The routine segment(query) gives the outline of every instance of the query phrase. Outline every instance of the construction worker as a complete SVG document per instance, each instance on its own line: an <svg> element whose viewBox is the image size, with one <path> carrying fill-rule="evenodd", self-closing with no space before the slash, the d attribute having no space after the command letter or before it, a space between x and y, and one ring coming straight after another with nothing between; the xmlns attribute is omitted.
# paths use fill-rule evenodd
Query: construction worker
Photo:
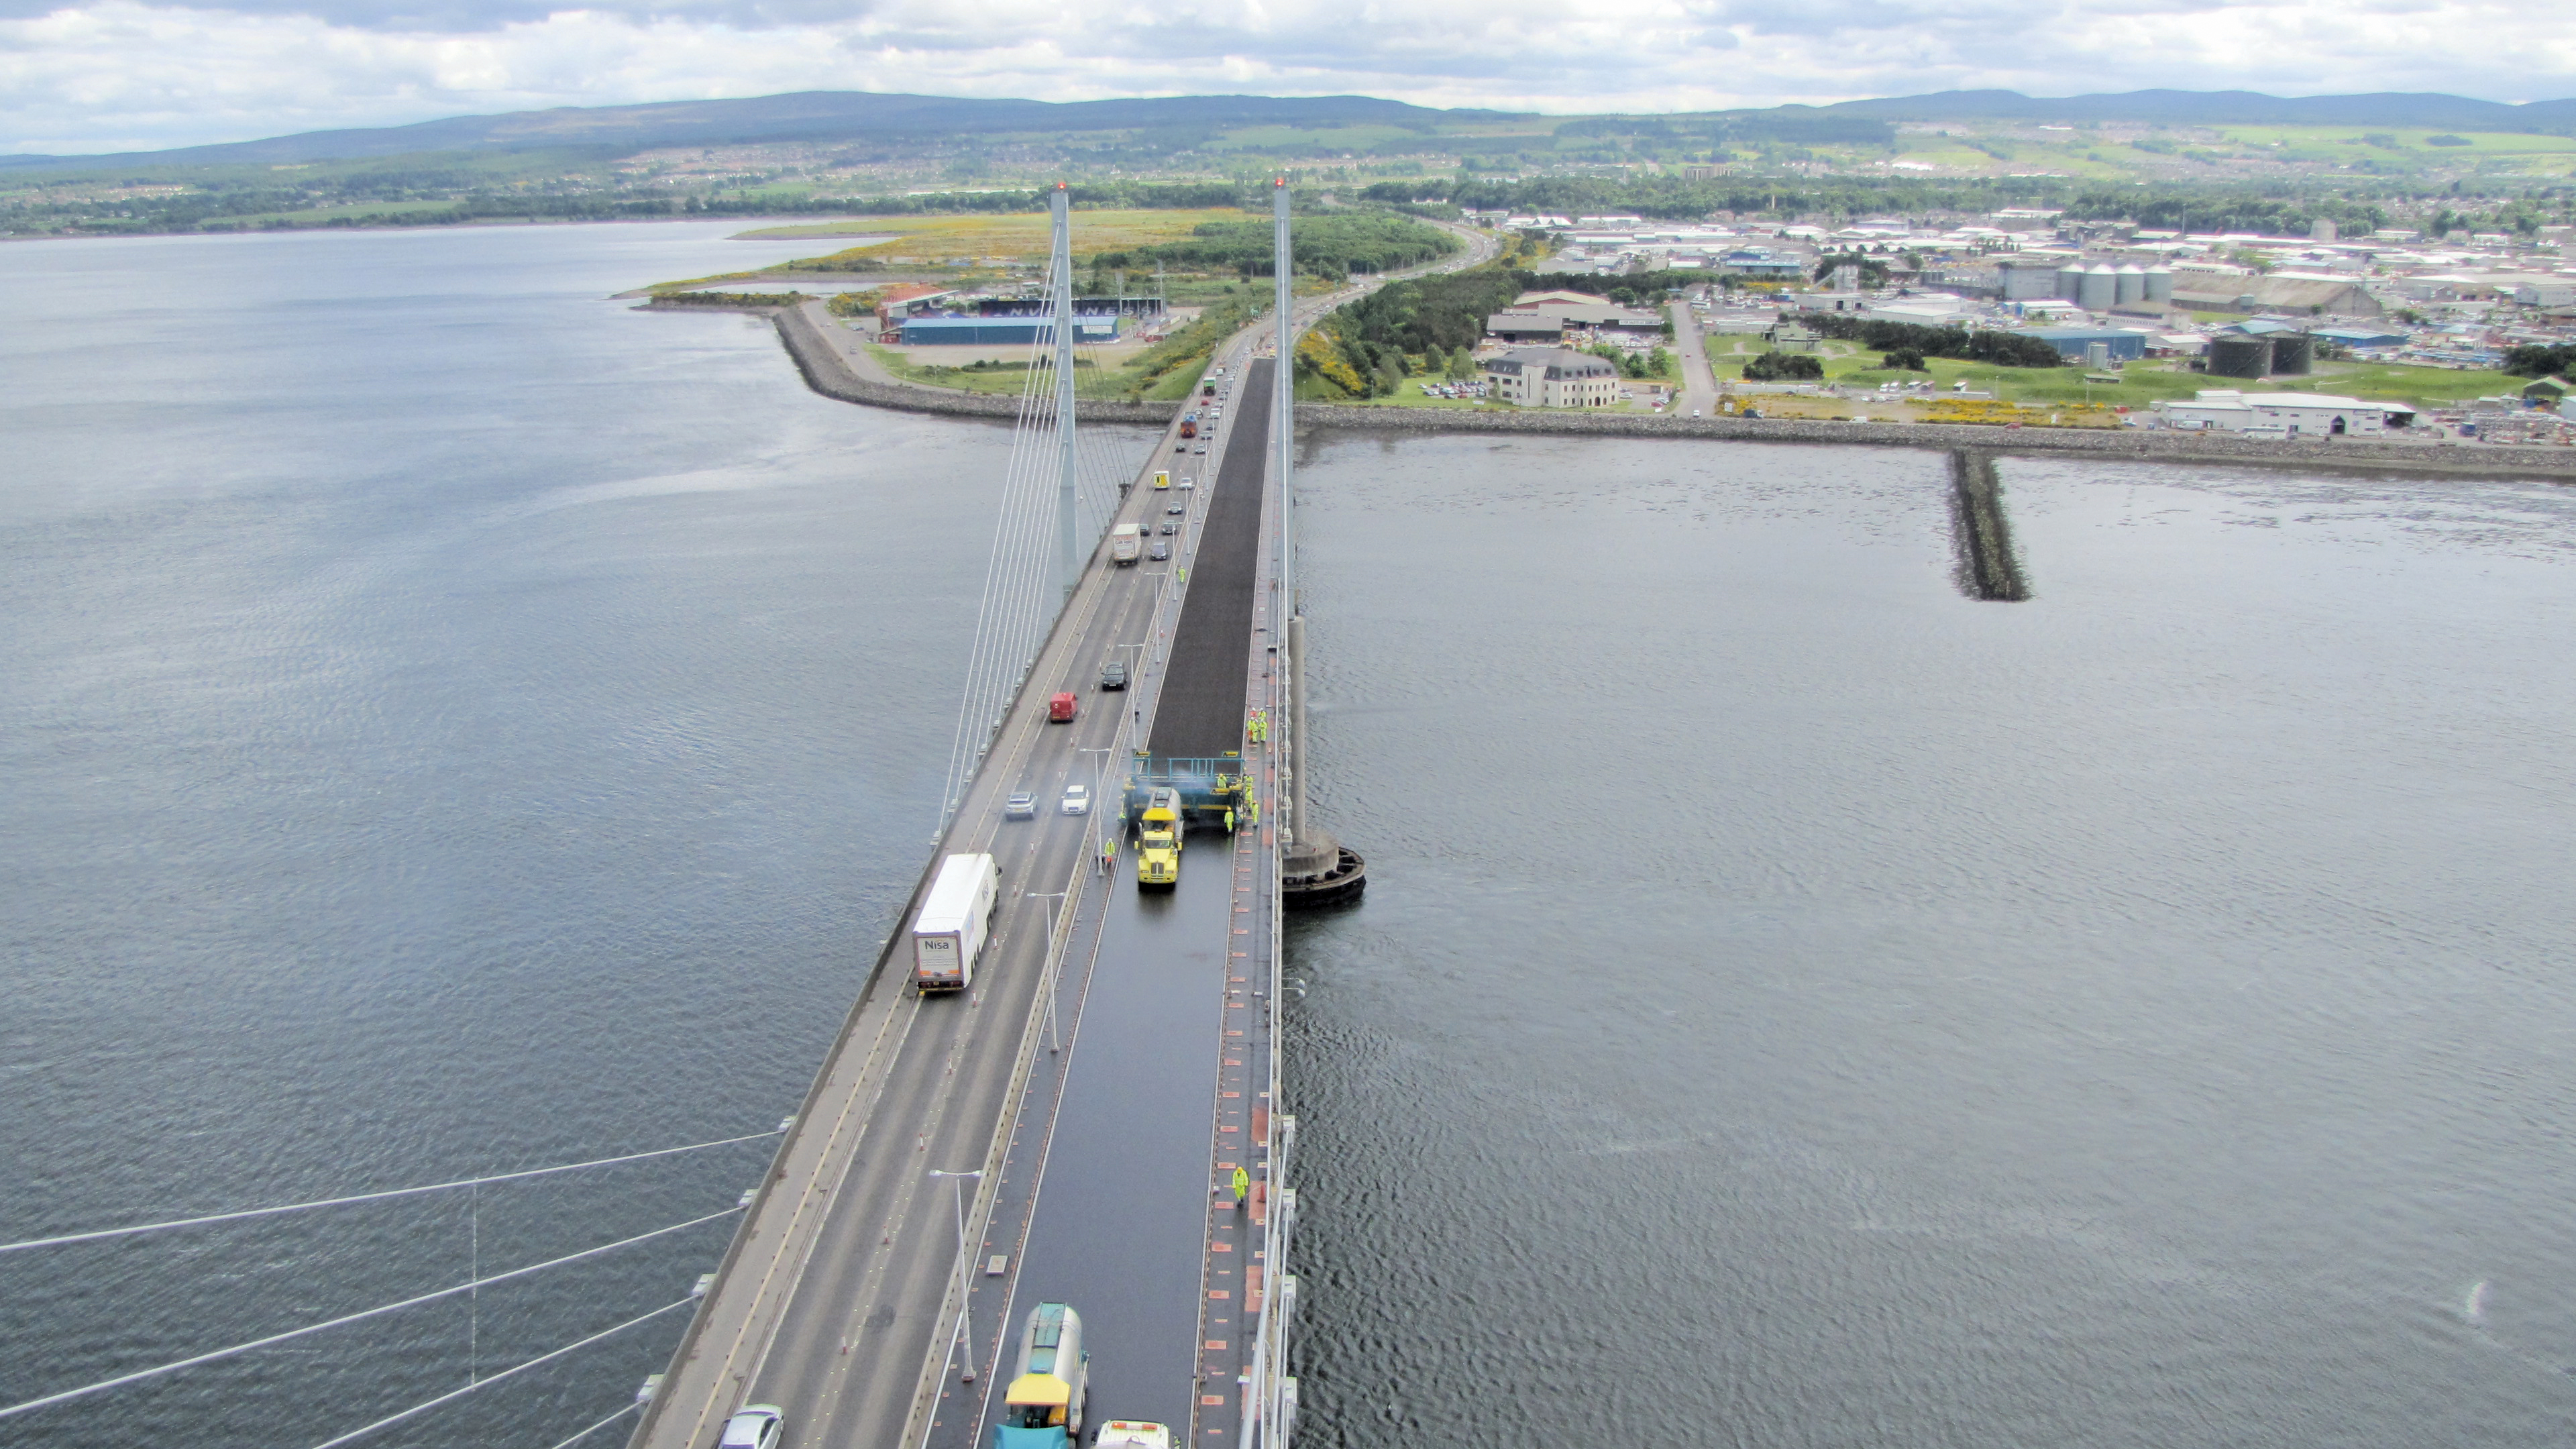
<svg viewBox="0 0 2576 1449"><path fill-rule="evenodd" d="M1101 845L1100 862L1104 872L1114 870L1118 847L1117 836L1104 834Z"/></svg>
<svg viewBox="0 0 2576 1449"><path fill-rule="evenodd" d="M1239 1166L1235 1169L1231 1182L1235 1206L1239 1211L1243 1208L1247 1199L1250 1182L1248 1172Z"/></svg>
<svg viewBox="0 0 2576 1449"><path fill-rule="evenodd" d="M1257 797L1246 800L1246 809L1247 813L1246 822L1250 827L1257 827L1259 819L1259 806Z"/></svg>
<svg viewBox="0 0 2576 1449"><path fill-rule="evenodd" d="M1234 833L1237 827L1237 821L1236 812L1231 808L1227 808L1224 817L1225 828L1229 834Z"/></svg>

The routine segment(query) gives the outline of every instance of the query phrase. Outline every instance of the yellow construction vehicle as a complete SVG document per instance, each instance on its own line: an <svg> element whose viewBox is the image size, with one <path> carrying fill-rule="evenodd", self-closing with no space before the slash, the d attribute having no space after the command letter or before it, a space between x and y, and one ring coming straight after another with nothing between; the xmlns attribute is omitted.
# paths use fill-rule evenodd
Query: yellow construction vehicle
<svg viewBox="0 0 2576 1449"><path fill-rule="evenodd" d="M1139 820L1137 875L1139 888L1176 888L1183 840L1179 792L1171 788L1151 789Z"/></svg>

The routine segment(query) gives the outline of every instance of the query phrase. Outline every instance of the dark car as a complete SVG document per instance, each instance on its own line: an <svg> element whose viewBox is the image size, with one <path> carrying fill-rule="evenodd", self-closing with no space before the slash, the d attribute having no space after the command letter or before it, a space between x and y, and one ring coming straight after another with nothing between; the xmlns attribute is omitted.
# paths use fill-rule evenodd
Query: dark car
<svg viewBox="0 0 2576 1449"><path fill-rule="evenodd" d="M1103 690L1125 690L1129 683L1127 667L1124 661L1113 660L1103 664L1100 672L1098 687Z"/></svg>
<svg viewBox="0 0 2576 1449"><path fill-rule="evenodd" d="M1186 514L1186 504L1174 504L1166 508L1167 515L1178 516Z"/></svg>
<svg viewBox="0 0 2576 1449"><path fill-rule="evenodd" d="M1176 522L1166 521L1159 526L1159 535L1168 536L1176 534L1179 526Z"/></svg>
<svg viewBox="0 0 2576 1449"><path fill-rule="evenodd" d="M1171 558L1171 544L1157 540L1151 545L1148 558L1155 561L1163 561Z"/></svg>

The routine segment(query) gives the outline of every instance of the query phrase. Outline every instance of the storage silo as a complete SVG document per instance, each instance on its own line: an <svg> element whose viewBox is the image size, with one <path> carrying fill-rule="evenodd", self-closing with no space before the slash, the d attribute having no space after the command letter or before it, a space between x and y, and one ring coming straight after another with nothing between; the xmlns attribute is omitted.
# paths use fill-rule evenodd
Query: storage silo
<svg viewBox="0 0 2576 1449"><path fill-rule="evenodd" d="M2058 268L2056 275L2056 296L2070 302L2081 302L2082 282L2086 269L2081 261L2071 261Z"/></svg>
<svg viewBox="0 0 2576 1449"><path fill-rule="evenodd" d="M2117 281L2114 269L2105 262L2086 269L2082 277L2078 303L2088 311L2105 311L2117 301Z"/></svg>
<svg viewBox="0 0 2576 1449"><path fill-rule="evenodd" d="M2160 263L2142 270L2143 300L2153 303L2167 304L2171 301L2173 290L2173 272Z"/></svg>
<svg viewBox="0 0 2576 1449"><path fill-rule="evenodd" d="M2312 373L2316 339L2310 334L2284 333L2272 337L2271 375L2306 376Z"/></svg>
<svg viewBox="0 0 2576 1449"><path fill-rule="evenodd" d="M2212 339L2208 345L2206 369L2209 375L2248 379L2259 379L2266 376L2270 369L2272 350L2271 339L2241 335L2222 335Z"/></svg>
<svg viewBox="0 0 2576 1449"><path fill-rule="evenodd" d="M2115 302L2122 304L2138 302L2144 298L2144 274L2142 269L2133 264L2124 264L2115 271Z"/></svg>

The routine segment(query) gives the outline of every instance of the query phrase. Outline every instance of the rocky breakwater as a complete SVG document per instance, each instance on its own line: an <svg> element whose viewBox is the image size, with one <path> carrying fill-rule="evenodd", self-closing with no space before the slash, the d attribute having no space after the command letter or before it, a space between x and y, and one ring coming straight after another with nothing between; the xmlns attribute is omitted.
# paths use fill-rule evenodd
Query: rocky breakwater
<svg viewBox="0 0 2576 1449"><path fill-rule="evenodd" d="M2536 477L2576 483L2576 449L2344 439L2258 440L2223 434L2178 433L2140 429L2011 428L1991 425L1865 422L1539 411L1503 408L1449 409L1300 404L1297 419L1305 426L1388 432L1530 434L1687 438L1758 442L1881 446L1948 451L1966 448L2011 455L2085 455L2110 459L2297 467L2306 470L2363 469L2386 472Z"/></svg>
<svg viewBox="0 0 2576 1449"><path fill-rule="evenodd" d="M663 304L658 298L648 309L682 311L728 310L771 317L784 346L811 390L845 402L907 411L987 418L1016 418L1020 408L1018 395L973 393L862 375L846 344L836 337L823 303L815 299L790 305L750 305ZM1137 403L1085 400L1077 408L1084 421L1167 425L1180 408L1174 403Z"/></svg>

